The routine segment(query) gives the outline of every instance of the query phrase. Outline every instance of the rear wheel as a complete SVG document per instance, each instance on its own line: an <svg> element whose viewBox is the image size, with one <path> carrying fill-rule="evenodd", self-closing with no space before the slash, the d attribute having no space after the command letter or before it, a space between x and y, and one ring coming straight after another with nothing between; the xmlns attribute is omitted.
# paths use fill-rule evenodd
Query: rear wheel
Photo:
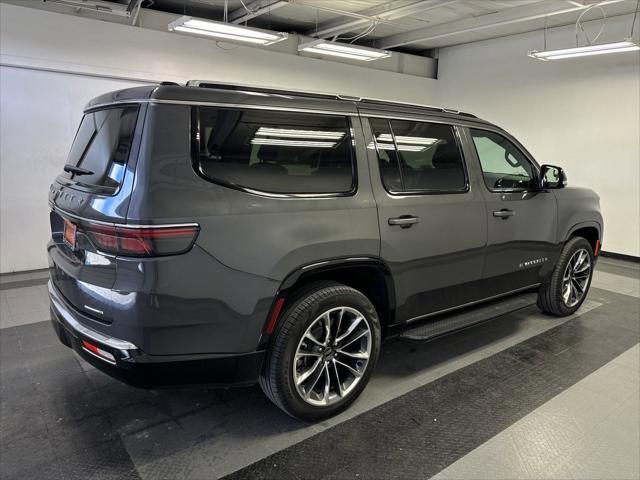
<svg viewBox="0 0 640 480"><path fill-rule="evenodd" d="M574 237L565 244L555 268L549 280L539 291L538 305L544 312L558 316L566 316L575 312L581 305L585 299L589 289L593 272L594 259L590 243L582 237Z"/></svg>
<svg viewBox="0 0 640 480"><path fill-rule="evenodd" d="M334 415L347 408L365 388L378 357L380 341L380 327L376 311L367 297L355 289L337 283L325 283L316 285L299 296L282 315L279 328L268 354L260 381L260 385L270 399L283 410L294 417L311 421L318 420Z"/></svg>

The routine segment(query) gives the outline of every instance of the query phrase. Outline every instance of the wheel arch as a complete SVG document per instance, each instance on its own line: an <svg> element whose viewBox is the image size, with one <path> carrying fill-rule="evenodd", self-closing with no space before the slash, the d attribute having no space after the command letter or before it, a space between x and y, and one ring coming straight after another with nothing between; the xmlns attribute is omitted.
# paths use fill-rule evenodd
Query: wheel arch
<svg viewBox="0 0 640 480"><path fill-rule="evenodd" d="M324 281L332 281L346 285L360 291L370 299L378 313L383 337L386 336L387 327L394 323L395 299L395 287L389 268L381 259L374 257L358 257L356 258L341 258L328 260L298 267L287 275L280 286L271 308L268 323L274 315L279 316L289 303L297 298L295 293L314 283ZM270 333L266 332L261 341L263 345L269 342ZM276 317L273 321L277 325L281 319Z"/></svg>
<svg viewBox="0 0 640 480"><path fill-rule="evenodd" d="M602 240L602 233L600 224L593 222L582 222L575 225L570 228L565 237L565 242L574 237L581 237L586 239L590 244L595 254L596 252L596 248L600 247Z"/></svg>

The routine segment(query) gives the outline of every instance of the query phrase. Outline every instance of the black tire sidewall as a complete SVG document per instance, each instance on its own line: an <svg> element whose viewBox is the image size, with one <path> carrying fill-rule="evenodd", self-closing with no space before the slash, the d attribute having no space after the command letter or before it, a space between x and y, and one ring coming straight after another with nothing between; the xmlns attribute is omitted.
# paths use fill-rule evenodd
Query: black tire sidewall
<svg viewBox="0 0 640 480"><path fill-rule="evenodd" d="M575 237L567 242L562 252L551 280L550 285L555 310L562 316L570 315L577 311L586 299L591 283L595 267L594 258L590 243L586 239L579 237ZM567 306L562 297L562 286L564 273L570 260L576 252L581 249L587 250L591 264L591 269L587 283L585 286L585 291L582 297L577 304L571 307Z"/></svg>
<svg viewBox="0 0 640 480"><path fill-rule="evenodd" d="M377 313L371 302L361 293L351 288L340 285L335 285L313 291L301 298L290 307L282 318L283 323L289 323L285 336L278 335L273 349L280 350L280 361L273 365L281 394L280 402L287 412L295 417L307 420L317 420L329 417L347 408L359 395L366 386L374 369L379 355L381 334L379 321ZM371 354L365 371L358 384L348 396L336 403L325 407L313 406L303 400L296 389L293 378L294 356L301 337L310 325L314 321L323 313L333 308L342 306L351 307L362 313L372 332Z"/></svg>

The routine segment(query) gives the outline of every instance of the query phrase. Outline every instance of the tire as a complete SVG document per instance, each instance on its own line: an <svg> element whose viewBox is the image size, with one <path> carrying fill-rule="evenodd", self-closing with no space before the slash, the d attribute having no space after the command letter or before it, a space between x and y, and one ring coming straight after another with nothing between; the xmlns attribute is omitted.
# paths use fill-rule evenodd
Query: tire
<svg viewBox="0 0 640 480"><path fill-rule="evenodd" d="M539 292L537 304L542 311L549 314L562 317L570 315L580 308L588 293L593 273L594 259L592 247L588 241L581 237L574 237L567 241L560 255L554 270L548 280L542 287ZM578 255L582 256L586 252L584 262L588 262L588 269L581 272L575 273L575 267L584 268L585 264L577 265ZM576 297L576 299L570 294L567 299L567 278ZM568 277L569 270L574 272L576 280ZM582 283L583 287L582 293L577 297ZM569 269L570 261L572 265Z"/></svg>
<svg viewBox="0 0 640 480"><path fill-rule="evenodd" d="M290 304L283 313L267 354L259 385L272 402L292 417L307 421L317 421L334 415L345 410L362 392L369 380L379 355L381 334L379 321L376 310L367 297L357 290L341 284L330 282L323 282L311 286L291 299ZM331 326L327 336L326 324ZM329 393L325 388L329 382ZM314 366L312 373L305 377Z"/></svg>

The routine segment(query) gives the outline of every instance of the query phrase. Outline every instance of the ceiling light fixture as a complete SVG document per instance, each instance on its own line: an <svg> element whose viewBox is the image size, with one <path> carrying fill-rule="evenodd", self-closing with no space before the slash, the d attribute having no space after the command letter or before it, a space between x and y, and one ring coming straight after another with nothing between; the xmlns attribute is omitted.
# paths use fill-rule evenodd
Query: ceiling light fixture
<svg viewBox="0 0 640 480"><path fill-rule="evenodd" d="M529 52L528 56L545 61L578 57L613 53L617 53L640 50L640 46L629 39L623 41L596 45L592 45L555 50L538 51L534 50Z"/></svg>
<svg viewBox="0 0 640 480"><path fill-rule="evenodd" d="M640 50L640 46L633 39L634 27L640 4L640 0L638 0L631 25L631 31L629 37L621 41L599 44L595 43L604 31L606 24L607 16L603 6L614 2L604 1L593 4L584 9L577 19L575 25L575 47L552 50L547 50L547 19L545 16L544 37L544 47L542 51L533 50L528 52L528 57L545 61L606 54L627 52ZM593 39L587 33L582 24L582 20L585 15L593 9L599 9L602 15L602 24L598 32ZM579 32L581 31L588 45L582 46L579 45Z"/></svg>
<svg viewBox="0 0 640 480"><path fill-rule="evenodd" d="M391 52L384 50L348 44L346 44L321 39L302 44L298 46L298 51L323 55L335 56L345 58L362 61L371 61L391 57Z"/></svg>
<svg viewBox="0 0 640 480"><path fill-rule="evenodd" d="M285 138L310 138L322 140L340 140L345 134L345 132L325 131L286 129L267 127L260 127L255 134L259 136L271 136Z"/></svg>
<svg viewBox="0 0 640 480"><path fill-rule="evenodd" d="M368 149L375 150L375 149L382 150L387 150L391 151L398 150L396 151L418 152L422 152L426 151L428 147L420 145L406 145L398 144L397 147L393 144L375 142L370 142L367 146Z"/></svg>
<svg viewBox="0 0 640 480"><path fill-rule="evenodd" d="M251 144L262 145L284 146L295 147L303 147L326 148L334 148L337 144L336 142L322 141L298 140L271 139L263 138L258 138L254 137L251 141Z"/></svg>
<svg viewBox="0 0 640 480"><path fill-rule="evenodd" d="M431 145L437 142L437 139L433 138L425 137L399 136L395 136L395 140L397 144L403 144L426 145ZM380 142L393 142L393 137L389 134L379 134L376 140Z"/></svg>
<svg viewBox="0 0 640 480"><path fill-rule="evenodd" d="M224 40L228 40L262 45L266 46L288 39L288 33L277 32L230 24L216 21L193 18L189 16L183 16L168 24L169 31L176 31L201 35L208 36Z"/></svg>

